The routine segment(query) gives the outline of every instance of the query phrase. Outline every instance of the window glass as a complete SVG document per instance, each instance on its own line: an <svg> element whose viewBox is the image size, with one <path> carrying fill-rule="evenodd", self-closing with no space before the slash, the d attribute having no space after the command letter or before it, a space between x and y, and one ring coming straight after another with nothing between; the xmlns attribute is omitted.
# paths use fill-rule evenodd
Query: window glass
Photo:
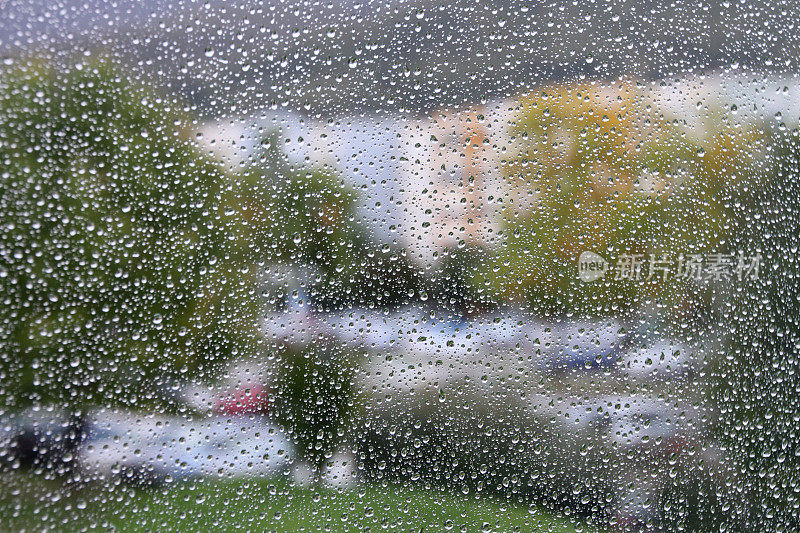
<svg viewBox="0 0 800 533"><path fill-rule="evenodd" d="M792 531L800 529L800 150L800 10L793 2L484 2L415 0L310 2L194 0L0 0L0 530L512 531Z"/></svg>

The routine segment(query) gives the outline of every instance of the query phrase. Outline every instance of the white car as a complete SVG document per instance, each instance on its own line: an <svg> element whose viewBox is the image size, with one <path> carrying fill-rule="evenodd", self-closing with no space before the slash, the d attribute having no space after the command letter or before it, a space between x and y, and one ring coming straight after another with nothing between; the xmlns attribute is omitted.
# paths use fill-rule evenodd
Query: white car
<svg viewBox="0 0 800 533"><path fill-rule="evenodd" d="M215 417L199 420L190 420L179 417L143 415L127 412L113 412L101 411L90 417L87 434L78 454L82 469L88 477L102 478L121 477L135 482L156 483L170 478L175 479L205 476L233 477L274 475L287 470L291 465L292 445L288 438L275 426L263 419L248 417Z"/></svg>
<svg viewBox="0 0 800 533"><path fill-rule="evenodd" d="M291 465L291 443L287 436L278 428L264 420L247 416L241 418L215 417L202 422L199 427L189 429L187 437L188 442L198 442L199 458L196 463L199 474L205 476L238 477L253 476L267 476L288 470Z"/></svg>
<svg viewBox="0 0 800 533"><path fill-rule="evenodd" d="M609 438L614 445L623 448L657 445L665 448L679 447L698 434L701 421L697 410L688 406L680 406L655 400L630 401L626 406L616 409L611 417L608 432Z"/></svg>
<svg viewBox="0 0 800 533"><path fill-rule="evenodd" d="M621 371L632 377L641 379L666 375L678 376L683 375L691 370L694 358L694 352L687 346L681 343L665 339L654 342L650 347L634 349L624 352L621 357Z"/></svg>

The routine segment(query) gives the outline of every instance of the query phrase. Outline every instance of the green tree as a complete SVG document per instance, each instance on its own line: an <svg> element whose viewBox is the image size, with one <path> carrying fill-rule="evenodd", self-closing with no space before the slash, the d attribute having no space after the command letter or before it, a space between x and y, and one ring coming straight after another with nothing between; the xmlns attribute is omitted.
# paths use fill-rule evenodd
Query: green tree
<svg viewBox="0 0 800 533"><path fill-rule="evenodd" d="M287 427L305 459L313 466L317 475L321 473L326 457L330 457L333 448L352 436L352 421L350 417L355 411L354 381L359 358L357 353L332 341L318 341L301 350L286 348L280 349L280 365L276 378L276 413L278 420Z"/></svg>
<svg viewBox="0 0 800 533"><path fill-rule="evenodd" d="M763 528L766 524L774 531L794 531L800 528L800 452L798 428L798 401L800 390L800 264L797 259L797 251L800 246L800 143L795 130L789 135L781 134L775 145L773 171L766 168L761 177L740 199L736 227L736 244L749 255L761 254L762 262L758 279L731 292L726 299L726 321L731 333L729 354L714 370L715 386L713 390L719 414L718 428L733 482L728 484L729 510L726 521L746 531Z"/></svg>
<svg viewBox="0 0 800 533"><path fill-rule="evenodd" d="M279 132L271 132L264 137L239 179L238 193L246 222L251 256L278 278L285 276L284 285L264 290L269 302L278 303L290 291L306 291L304 305L327 311L361 305L382 306L398 303L419 292L421 277L400 254L381 248L369 238L356 217L356 194L343 179L329 170L303 168L289 164L281 148ZM353 381L360 355L358 351L338 345L331 339L313 338L304 346L271 346L267 348L277 357L274 385L276 416L290 432L304 457L314 468L317 475L322 472L326 455L347 439L355 402Z"/></svg>
<svg viewBox="0 0 800 533"><path fill-rule="evenodd" d="M732 123L722 113L710 114L705 129L710 132L704 140L687 134L687 129L668 119L649 99L640 84L624 81L612 85L584 84L578 87L554 86L523 98L511 125L512 148L502 168L512 194L513 207L505 212L504 238L498 248L484 260L472 278L473 288L497 300L515 300L547 313L619 314L650 298L678 298L694 290L676 283L631 284L606 280L586 285L575 279L577 259L583 250L598 253L613 263L622 254L669 254L674 261L681 254L710 252L729 245L730 230L725 219L731 215L730 192L741 186L753 165L762 136L756 129Z"/></svg>
<svg viewBox="0 0 800 533"><path fill-rule="evenodd" d="M0 184L0 341L0 381L7 406L31 402L109 402L141 405L158 401L160 382L203 375L219 362L252 346L255 309L251 271L241 253L243 234L229 180L218 165L207 159L193 142L193 117L177 103L138 83L106 61L82 58L73 61L21 60L0 70L0 160L3 166Z"/></svg>
<svg viewBox="0 0 800 533"><path fill-rule="evenodd" d="M307 168L290 164L281 148L281 137L278 132L269 132L263 139L239 179L239 192L248 229L248 239L252 257L265 266L278 265L292 269L307 267L313 275L304 288L317 306L327 309L361 305L388 306L403 302L420 292L425 280L403 255L372 240L356 214L357 194L344 179L329 169Z"/></svg>
<svg viewBox="0 0 800 533"><path fill-rule="evenodd" d="M248 227L253 256L266 265L273 264L296 267L313 265L319 273L319 279L311 280L312 289L321 295L336 290L352 276L359 263L360 242L353 216L354 193L342 180L329 171L296 167L288 163L280 147L280 135L275 131L265 137L240 178L240 194Z"/></svg>

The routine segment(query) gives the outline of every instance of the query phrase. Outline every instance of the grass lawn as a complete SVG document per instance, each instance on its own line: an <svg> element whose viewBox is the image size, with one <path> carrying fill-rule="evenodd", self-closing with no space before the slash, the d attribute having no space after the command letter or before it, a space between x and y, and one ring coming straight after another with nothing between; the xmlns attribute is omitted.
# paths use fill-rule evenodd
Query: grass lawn
<svg viewBox="0 0 800 533"><path fill-rule="evenodd" d="M67 488L61 482L44 480L33 475L2 472L0 476L0 531L36 530L79 531L83 530L160 531L213 531L242 530L265 531L378 531L386 529L397 531L471 531L585 531L589 529L585 524L549 514L540 508L508 504L487 498L430 489L365 484L345 492L316 488L298 488L283 480L258 479L229 481L200 480L175 483L159 488L135 488L124 485L107 486L96 484Z"/></svg>

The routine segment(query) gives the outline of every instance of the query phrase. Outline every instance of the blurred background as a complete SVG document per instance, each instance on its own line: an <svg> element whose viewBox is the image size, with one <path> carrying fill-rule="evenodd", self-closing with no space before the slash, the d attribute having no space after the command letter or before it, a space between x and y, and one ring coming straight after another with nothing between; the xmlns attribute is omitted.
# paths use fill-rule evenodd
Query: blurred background
<svg viewBox="0 0 800 533"><path fill-rule="evenodd" d="M800 237L800 44L797 3L509 2L277 2L64 0L42 3L0 1L0 487L0 524L7 530L161 529L564 531L790 531L800 528L800 299L796 258Z"/></svg>

